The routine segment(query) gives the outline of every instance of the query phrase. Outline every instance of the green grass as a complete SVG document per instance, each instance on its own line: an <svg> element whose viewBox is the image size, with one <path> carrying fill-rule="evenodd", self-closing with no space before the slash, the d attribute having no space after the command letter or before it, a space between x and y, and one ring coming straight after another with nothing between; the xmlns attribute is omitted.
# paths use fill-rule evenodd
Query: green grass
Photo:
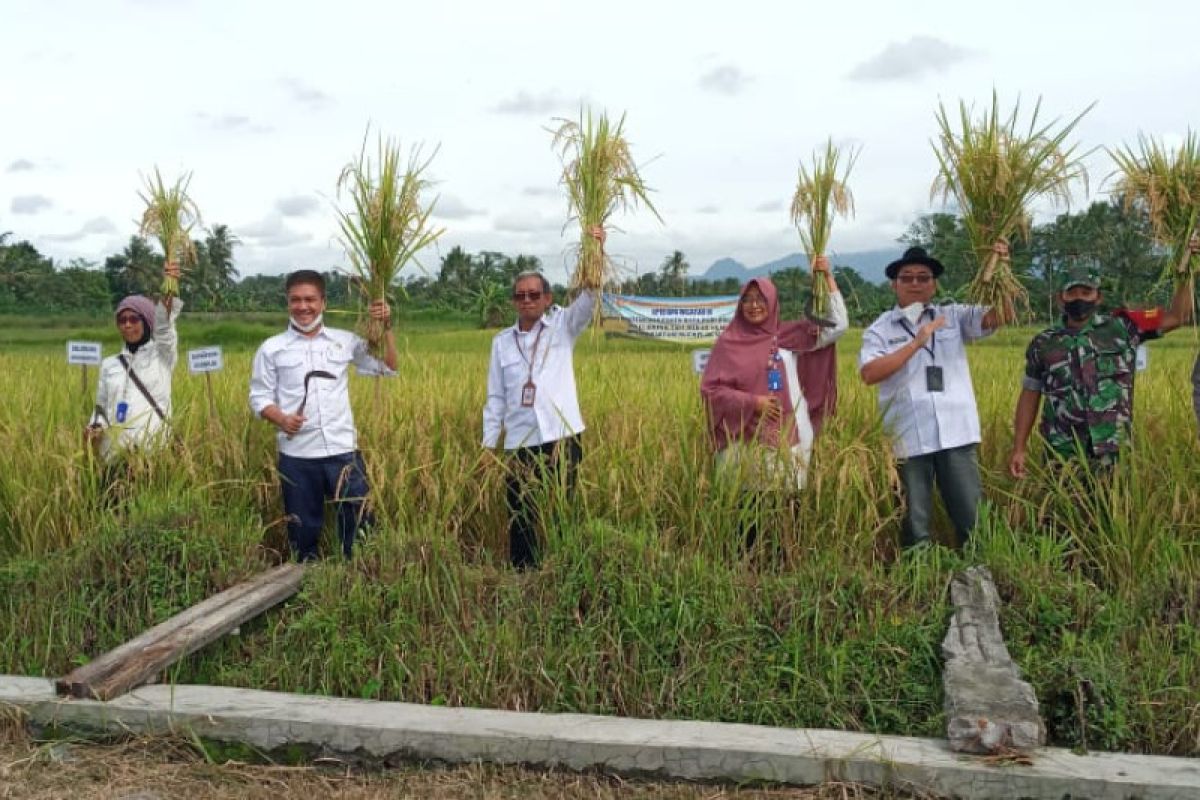
<svg viewBox="0 0 1200 800"><path fill-rule="evenodd" d="M739 548L739 492L713 473L688 347L584 336L575 359L587 432L577 508L564 510L554 497L545 568L525 576L506 570L502 475L481 463L478 440L490 333L431 324L403 328L399 380L353 382L356 416L383 525L350 565L329 561L312 570L297 598L182 662L170 679L428 703L722 720L924 735L943 733L939 646L949 614L947 588L954 571L977 561L991 566L1005 601L1002 621L1012 652L1038 693L1053 742L1073 746L1200 756L1200 457L1186 382L1197 341L1188 331L1151 345L1151 369L1138 379L1137 441L1110 492L1099 501L1040 476L1017 487L1003 474L1024 347L1033 331L1006 331L971 350L984 431L981 458L989 507L971 549L963 555L940 549L896 561L897 478L880 429L874 394L855 377L856 333L840 346L841 408L820 439L808 490L798 502L765 509L761 550L746 557ZM131 500L108 506L78 437L90 400L61 356L61 341L76 333L61 329L55 342L0 354L0 556L0 672L57 675L266 565L284 545L271 431L250 417L245 398L253 343L229 345L226 371L214 377L219 418L207 420L204 381L179 370L174 385L180 442L139 477ZM221 325L233 325L230 341L278 330L278 323L184 320L184 348L210 343Z"/></svg>

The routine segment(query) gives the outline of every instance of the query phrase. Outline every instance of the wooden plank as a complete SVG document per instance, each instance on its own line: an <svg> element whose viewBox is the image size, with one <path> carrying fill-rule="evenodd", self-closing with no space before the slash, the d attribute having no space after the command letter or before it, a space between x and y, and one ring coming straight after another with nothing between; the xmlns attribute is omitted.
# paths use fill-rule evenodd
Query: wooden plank
<svg viewBox="0 0 1200 800"><path fill-rule="evenodd" d="M120 695L141 684L163 669L248 620L288 598L298 591L304 570L301 564L287 564L267 571L195 605L56 681L56 691L76 697L107 700Z"/></svg>
<svg viewBox="0 0 1200 800"><path fill-rule="evenodd" d="M99 679L113 670L125 659L153 643L171 631L205 616L251 591L263 581L273 579L290 565L285 565L261 573L244 582L235 585L185 610L82 666L55 682L56 690L60 695L87 696L77 692L76 688Z"/></svg>

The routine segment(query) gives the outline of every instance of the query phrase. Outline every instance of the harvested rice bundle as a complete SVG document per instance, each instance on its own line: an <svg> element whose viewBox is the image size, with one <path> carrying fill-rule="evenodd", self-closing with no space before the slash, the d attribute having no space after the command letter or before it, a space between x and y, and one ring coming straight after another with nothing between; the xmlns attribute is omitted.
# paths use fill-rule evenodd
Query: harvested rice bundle
<svg viewBox="0 0 1200 800"><path fill-rule="evenodd" d="M1171 150L1165 144L1150 137L1139 135L1137 147L1128 146L1109 153L1119 167L1115 190L1127 208L1142 210L1148 216L1154 241L1170 250L1171 256L1165 273L1175 287L1194 281L1200 262L1189 248L1189 242L1197 236L1200 225L1200 142L1190 130L1178 148Z"/></svg>
<svg viewBox="0 0 1200 800"><path fill-rule="evenodd" d="M607 228L608 219L618 210L625 211L642 203L661 221L661 217L648 197L649 189L643 181L624 135L624 115L613 126L603 112L597 118L589 109L581 114L580 121L562 120L554 135L553 144L563 164L561 182L568 194L570 220L578 220L581 230L578 262L571 281L572 288L599 289L616 279L615 270L605 252L602 240L590 233L597 228Z"/></svg>
<svg viewBox="0 0 1200 800"><path fill-rule="evenodd" d="M351 263L353 282L358 288L365 306L376 300L386 300L399 272L418 252L438 239L446 230L430 223L436 198L423 205L422 194L433 185L424 175L437 151L423 159L420 146L412 148L407 164L403 169L399 144L380 136L378 140L378 154L374 164L367 154L366 137L358 158L344 167L337 184L339 196L344 192L350 197L351 209L338 211L341 240ZM381 356L383 352L384 323L365 314L360 318L359 327L373 354Z"/></svg>
<svg viewBox="0 0 1200 800"><path fill-rule="evenodd" d="M829 138L823 152L813 153L811 172L802 162L799 167L797 187L791 204L790 215L799 232L810 265L814 264L817 258L826 255L834 216L848 217L854 214L853 197L846 182L858 156L858 150L842 151ZM814 270L812 276L812 315L818 319L826 319L829 308L829 289L826 280Z"/></svg>
<svg viewBox="0 0 1200 800"><path fill-rule="evenodd" d="M933 146L940 168L930 194L955 201L961 214L977 261L976 273L968 288L969 301L995 309L1003 324L1015 321L1017 305L1028 307L1027 292L1013 273L1009 259L996 244L1007 244L1015 234L1028 241L1031 227L1030 205L1038 198L1047 197L1057 204L1069 205L1071 186L1078 180L1087 186L1087 176L1076 146L1065 141L1091 107L1061 126L1056 119L1039 127L1040 98L1025 129L1018 129L1019 101L1006 118L1001 118L997 95L993 91L992 106L976 121L961 100L958 118L952 122L944 106L938 105L939 136Z"/></svg>
<svg viewBox="0 0 1200 800"><path fill-rule="evenodd" d="M197 254L191 236L191 231L200 221L200 213L188 193L192 173L183 174L168 188L156 166L152 178L145 178L145 190L138 193L146 206L141 219L139 231L141 236L157 238L163 250L165 262L177 264L182 269L195 264ZM170 310L172 299L179 294L179 282L177 278L165 275L161 288L164 305Z"/></svg>

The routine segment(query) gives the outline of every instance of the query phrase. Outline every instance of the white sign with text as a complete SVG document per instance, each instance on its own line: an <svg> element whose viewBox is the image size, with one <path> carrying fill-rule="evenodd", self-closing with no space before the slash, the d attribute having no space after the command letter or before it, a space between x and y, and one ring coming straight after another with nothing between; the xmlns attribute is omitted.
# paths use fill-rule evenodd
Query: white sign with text
<svg viewBox="0 0 1200 800"><path fill-rule="evenodd" d="M190 374L196 374L220 371L223 367L223 362L221 348L217 346L212 346L188 351L189 368Z"/></svg>
<svg viewBox="0 0 1200 800"><path fill-rule="evenodd" d="M692 351L693 368L696 374L702 374L706 367L712 350L705 349L703 350L696 350Z"/></svg>
<svg viewBox="0 0 1200 800"><path fill-rule="evenodd" d="M102 346L100 342L67 341L67 358L69 365L100 366L102 358Z"/></svg>

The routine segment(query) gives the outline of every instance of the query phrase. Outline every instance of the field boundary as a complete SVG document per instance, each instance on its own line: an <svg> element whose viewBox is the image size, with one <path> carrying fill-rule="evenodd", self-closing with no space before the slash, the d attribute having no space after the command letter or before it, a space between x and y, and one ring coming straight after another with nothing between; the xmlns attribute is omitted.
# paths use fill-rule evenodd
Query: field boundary
<svg viewBox="0 0 1200 800"><path fill-rule="evenodd" d="M490 762L695 780L756 781L814 785L833 780L965 798L1003 797L1200 798L1200 759L1114 754L1080 755L1054 747L1032 750L1032 766L956 754L941 740L810 729L790 729L698 721L662 721L575 714L548 714L430 706L195 685L148 685L109 702L58 698L52 679L0 676L0 707L13 706L24 712L35 725L57 727L85 734L185 732L210 739L246 744L268 753L298 747L384 765L405 761Z"/></svg>

